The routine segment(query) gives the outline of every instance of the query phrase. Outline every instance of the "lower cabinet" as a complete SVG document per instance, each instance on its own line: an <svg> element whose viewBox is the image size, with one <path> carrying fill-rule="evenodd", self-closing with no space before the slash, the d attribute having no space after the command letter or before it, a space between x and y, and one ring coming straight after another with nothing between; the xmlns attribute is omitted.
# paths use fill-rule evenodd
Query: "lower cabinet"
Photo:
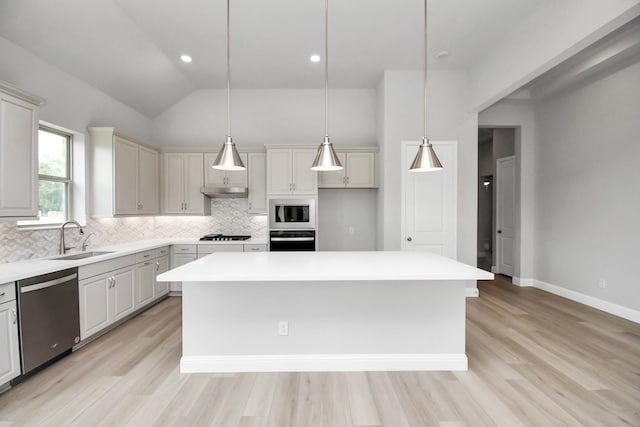
<svg viewBox="0 0 640 427"><path fill-rule="evenodd" d="M0 386L7 383L11 380L20 375L21 371L20 364L17 313L16 301L14 300L0 304Z"/></svg>
<svg viewBox="0 0 640 427"><path fill-rule="evenodd" d="M169 271L169 258L167 255L156 260L155 266L156 270L156 276L165 272ZM155 284L155 294L156 298L168 294L169 290L169 282L160 282L154 280Z"/></svg>
<svg viewBox="0 0 640 427"><path fill-rule="evenodd" d="M84 339L98 332L118 320L135 311L135 287L135 268L131 266L79 281L80 295L80 317L81 339Z"/></svg>
<svg viewBox="0 0 640 427"><path fill-rule="evenodd" d="M136 279L135 306L138 308L150 303L154 300L155 292L155 286L156 266L154 261L147 261L136 265Z"/></svg>
<svg viewBox="0 0 640 427"><path fill-rule="evenodd" d="M179 267L188 263L196 260L198 256L197 253L197 244L179 244L172 246L171 257L171 269ZM171 292L182 292L182 282L170 282L170 288Z"/></svg>

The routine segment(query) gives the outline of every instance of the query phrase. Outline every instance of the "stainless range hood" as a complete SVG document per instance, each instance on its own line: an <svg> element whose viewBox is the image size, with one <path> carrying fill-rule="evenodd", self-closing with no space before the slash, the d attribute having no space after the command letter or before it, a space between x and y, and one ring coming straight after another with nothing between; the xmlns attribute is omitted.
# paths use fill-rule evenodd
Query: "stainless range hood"
<svg viewBox="0 0 640 427"><path fill-rule="evenodd" d="M206 186L201 188L201 193L208 197L213 198L248 198L248 188L242 187L216 187Z"/></svg>

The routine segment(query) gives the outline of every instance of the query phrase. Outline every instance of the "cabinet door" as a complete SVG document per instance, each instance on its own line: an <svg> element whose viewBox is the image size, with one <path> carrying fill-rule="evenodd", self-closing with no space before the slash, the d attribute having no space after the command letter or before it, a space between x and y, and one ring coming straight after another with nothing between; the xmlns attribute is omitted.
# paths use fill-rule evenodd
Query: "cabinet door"
<svg viewBox="0 0 640 427"><path fill-rule="evenodd" d="M5 94L0 94L0 217L38 217L38 179L37 146L38 110L35 106Z"/></svg>
<svg viewBox="0 0 640 427"><path fill-rule="evenodd" d="M110 275L105 275L81 281L79 285L80 331L81 329L81 339L83 340L104 328L110 323L108 303L110 292Z"/></svg>
<svg viewBox="0 0 640 427"><path fill-rule="evenodd" d="M227 171L227 178L226 185L229 187L234 187L247 188L247 176L248 174L247 169L243 170L237 171ZM239 153L240 158L245 166L245 168L248 168L248 157L247 153Z"/></svg>
<svg viewBox="0 0 640 427"><path fill-rule="evenodd" d="M156 273L155 271L156 276L165 272L169 270L169 259L167 255L158 259L155 264L156 268ZM169 282L163 282L155 281L155 299L166 294L169 292Z"/></svg>
<svg viewBox="0 0 640 427"><path fill-rule="evenodd" d="M134 214L138 214L137 184L138 145L118 137L114 137L113 147L114 151L114 215Z"/></svg>
<svg viewBox="0 0 640 427"><path fill-rule="evenodd" d="M317 172L310 169L316 156L316 150L310 149L294 149L292 153L292 166L293 174L294 192L297 194L317 194Z"/></svg>
<svg viewBox="0 0 640 427"><path fill-rule="evenodd" d="M346 166L347 186L353 188L371 188L375 187L375 157L374 153L348 153L346 159Z"/></svg>
<svg viewBox="0 0 640 427"><path fill-rule="evenodd" d="M180 266L184 265L197 259L197 254L193 253L174 253L172 259L172 263L171 268L176 268ZM170 282L171 291L182 291L182 282Z"/></svg>
<svg viewBox="0 0 640 427"><path fill-rule="evenodd" d="M347 156L345 153L336 153L339 159L345 169L336 171L324 172L318 172L318 188L343 188L346 184L346 180Z"/></svg>
<svg viewBox="0 0 640 427"><path fill-rule="evenodd" d="M0 304L0 386L8 382L12 379L20 375L21 371L20 364L16 301L13 301Z"/></svg>
<svg viewBox="0 0 640 427"><path fill-rule="evenodd" d="M248 157L248 213L263 214L267 214L266 197L266 154L262 153L250 153Z"/></svg>
<svg viewBox="0 0 640 427"><path fill-rule="evenodd" d="M292 177L292 154L291 150L285 150L275 149L267 151L267 190L268 194L290 194L292 191L292 186L293 182Z"/></svg>
<svg viewBox="0 0 640 427"><path fill-rule="evenodd" d="M201 192L201 188L203 185L203 153L189 153L184 155L185 183L184 192L185 196L184 200L185 204L185 208L184 213L193 214L204 214L205 197Z"/></svg>
<svg viewBox="0 0 640 427"><path fill-rule="evenodd" d="M139 158L138 161L138 212L146 214L155 214L159 213L159 164L158 159L159 155L157 151L141 146L140 145L138 153Z"/></svg>
<svg viewBox="0 0 640 427"><path fill-rule="evenodd" d="M204 185L207 186L217 187L221 187L226 185L226 181L227 175L226 171L212 168L211 166L217 157L218 153L204 153Z"/></svg>
<svg viewBox="0 0 640 427"><path fill-rule="evenodd" d="M149 303L154 299L155 269L155 262L151 261L146 261L146 262L136 265L135 298L135 308L139 308Z"/></svg>
<svg viewBox="0 0 640 427"><path fill-rule="evenodd" d="M184 173L183 156L179 153L167 153L163 155L164 159L163 166L163 213L178 214L183 212L184 204L184 187L185 189L184 179L185 171Z"/></svg>
<svg viewBox="0 0 640 427"><path fill-rule="evenodd" d="M110 309L110 314L112 314L111 321L116 321L124 317L135 310L134 297L135 272L133 267L126 269L117 271L112 274L114 281L111 289L109 302L111 302Z"/></svg>

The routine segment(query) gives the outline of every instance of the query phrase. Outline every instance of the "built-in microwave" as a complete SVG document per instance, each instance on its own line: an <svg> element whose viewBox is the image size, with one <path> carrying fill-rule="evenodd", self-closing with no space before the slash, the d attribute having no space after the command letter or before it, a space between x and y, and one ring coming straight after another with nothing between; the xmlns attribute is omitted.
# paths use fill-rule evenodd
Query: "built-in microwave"
<svg viewBox="0 0 640 427"><path fill-rule="evenodd" d="M316 206L315 199L269 199L269 210L268 215L269 219L270 229L316 229Z"/></svg>

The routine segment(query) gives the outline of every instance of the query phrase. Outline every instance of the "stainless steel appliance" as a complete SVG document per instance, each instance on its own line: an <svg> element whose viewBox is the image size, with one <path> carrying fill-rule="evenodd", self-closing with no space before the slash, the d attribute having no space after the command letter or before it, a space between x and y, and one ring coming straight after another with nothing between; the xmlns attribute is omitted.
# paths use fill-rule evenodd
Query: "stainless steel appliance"
<svg viewBox="0 0 640 427"><path fill-rule="evenodd" d="M295 230L304 229L311 229L315 230L316 226L316 206L315 199L269 199L269 217L270 229L291 229Z"/></svg>
<svg viewBox="0 0 640 427"><path fill-rule="evenodd" d="M21 359L23 372L25 374L70 350L80 339L78 276L78 268L74 268L18 281L17 285L19 310Z"/></svg>
<svg viewBox="0 0 640 427"><path fill-rule="evenodd" d="M270 251L315 251L315 230L270 230Z"/></svg>
<svg viewBox="0 0 640 427"><path fill-rule="evenodd" d="M242 241L250 239L252 237L249 235L230 235L218 234L212 233L214 234L208 234L200 238L200 241Z"/></svg>

